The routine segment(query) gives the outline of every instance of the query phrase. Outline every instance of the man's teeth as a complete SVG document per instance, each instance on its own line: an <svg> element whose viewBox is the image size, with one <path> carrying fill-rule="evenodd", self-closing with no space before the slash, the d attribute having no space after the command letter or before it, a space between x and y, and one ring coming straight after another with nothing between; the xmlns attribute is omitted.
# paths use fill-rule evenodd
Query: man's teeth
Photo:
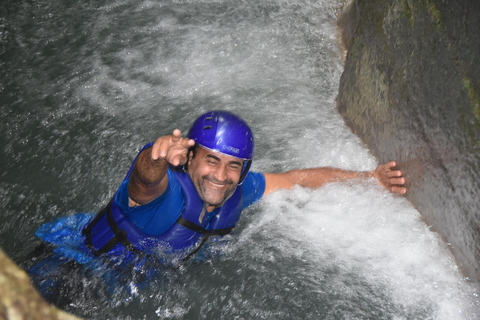
<svg viewBox="0 0 480 320"><path fill-rule="evenodd" d="M208 182L214 186L218 187L222 187L225 185L223 184L218 184L211 181Z"/></svg>

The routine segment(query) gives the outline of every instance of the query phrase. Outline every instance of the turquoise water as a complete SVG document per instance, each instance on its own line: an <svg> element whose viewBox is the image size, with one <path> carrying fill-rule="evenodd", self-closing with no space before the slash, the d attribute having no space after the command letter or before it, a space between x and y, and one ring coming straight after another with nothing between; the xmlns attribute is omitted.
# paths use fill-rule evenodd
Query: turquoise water
<svg viewBox="0 0 480 320"><path fill-rule="evenodd" d="M0 197L3 209L0 230L0 245L18 262L39 243L32 234L40 225L58 216L98 211L115 192L138 149L146 143L177 128L185 132L194 118L208 109L226 109L241 115L254 130L257 147L253 169L260 171L282 171L297 167L330 166L356 170L372 170L377 162L345 125L335 109L335 99L342 70L342 53L338 46L335 18L344 3L340 1L127 1L68 2L22 1L0 4L0 111L1 117ZM178 269L166 269L145 288L118 289L106 295L103 280L93 275L71 274L78 284L72 303L62 306L74 314L92 319L476 319L479 307L478 288L461 275L445 243L422 220L418 212L404 198L389 194L373 181L355 181L346 183L335 183L316 190L297 189L275 193L245 212L233 236L228 236L225 242L214 245L204 261L193 261Z"/></svg>

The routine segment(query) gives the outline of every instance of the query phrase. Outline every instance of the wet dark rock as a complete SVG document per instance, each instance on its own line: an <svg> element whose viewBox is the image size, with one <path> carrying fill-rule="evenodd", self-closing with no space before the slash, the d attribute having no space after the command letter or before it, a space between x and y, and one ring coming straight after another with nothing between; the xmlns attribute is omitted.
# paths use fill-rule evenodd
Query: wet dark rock
<svg viewBox="0 0 480 320"><path fill-rule="evenodd" d="M396 160L406 174L409 191L406 196L418 209L429 225L442 236L449 245L461 269L468 278L480 280L480 90L480 1L474 0L459 1L455 0L356 0L350 4L339 19L348 53L337 99L338 109L349 127L364 141L371 151L381 162Z"/></svg>

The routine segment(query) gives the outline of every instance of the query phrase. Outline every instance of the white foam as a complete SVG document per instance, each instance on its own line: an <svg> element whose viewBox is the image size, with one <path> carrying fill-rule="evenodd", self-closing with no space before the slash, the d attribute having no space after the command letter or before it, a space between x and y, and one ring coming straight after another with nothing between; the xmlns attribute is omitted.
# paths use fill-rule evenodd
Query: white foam
<svg viewBox="0 0 480 320"><path fill-rule="evenodd" d="M304 271L314 278L326 268L333 266L341 270L339 277L331 280L338 283L338 287L347 298L352 293L353 287L344 284L352 274L366 282L365 288L372 286L387 296L399 310L415 310L428 313L428 318L437 319L473 319L478 305L477 290L474 285L465 281L458 269L446 245L436 233L431 231L421 218L417 210L404 198L391 195L374 181L359 183L334 183L315 191L298 188L291 191L282 191L269 196L264 200L260 223L247 227L243 236L247 239L254 234L265 232L274 233L284 241L266 241L268 246L276 246L283 256L277 260L287 260L289 256L307 255L311 263L319 268Z"/></svg>

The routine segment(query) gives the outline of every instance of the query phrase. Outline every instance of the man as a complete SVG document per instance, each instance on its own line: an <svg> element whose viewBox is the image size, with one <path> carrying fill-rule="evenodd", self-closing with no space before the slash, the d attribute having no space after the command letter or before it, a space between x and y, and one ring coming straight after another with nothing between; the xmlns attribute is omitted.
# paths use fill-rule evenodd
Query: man
<svg viewBox="0 0 480 320"><path fill-rule="evenodd" d="M395 162L379 165L373 172L359 172L330 168L297 169L282 173L267 173L249 172L254 153L254 141L252 132L245 122L233 114L223 111L211 111L199 117L191 127L188 138L184 138L178 129L174 130L173 134L160 137L152 144L148 145L140 152L121 186L109 206L83 231L89 249L97 255L114 252L118 255L120 251L126 249L132 252L149 251L163 245L174 251L185 250L187 258L201 246L209 235L225 235L235 226L243 209L270 193L280 189L290 189L296 185L309 188L317 188L329 182L374 177L391 192L402 194L406 193L405 180L401 171L395 169ZM198 245L199 239L205 239ZM193 250L196 243L198 248Z"/></svg>
<svg viewBox="0 0 480 320"><path fill-rule="evenodd" d="M247 124L237 116L225 111L211 111L199 117L191 127L187 138L182 137L180 130L174 130L172 135L163 136L143 148L137 156L120 187L108 205L94 217L89 213L78 213L73 216L61 217L38 228L35 234L44 241L25 260L25 266L34 284L47 300L58 305L69 305L78 290L84 290L77 283L83 279L73 275L105 265L110 267L100 273L109 287L119 285L130 288L129 274L135 278L135 282L145 284L148 277L155 276L159 261L169 266L172 261L185 260L193 256L211 235L221 236L230 232L240 218L242 210L266 195L279 189L289 189L297 185L310 188L316 188L332 181L373 177L392 192L402 194L406 192L401 171L395 169L394 161L378 166L373 172L358 172L329 168L318 168L294 170L282 173L270 173L250 172L254 151L254 137Z"/></svg>

